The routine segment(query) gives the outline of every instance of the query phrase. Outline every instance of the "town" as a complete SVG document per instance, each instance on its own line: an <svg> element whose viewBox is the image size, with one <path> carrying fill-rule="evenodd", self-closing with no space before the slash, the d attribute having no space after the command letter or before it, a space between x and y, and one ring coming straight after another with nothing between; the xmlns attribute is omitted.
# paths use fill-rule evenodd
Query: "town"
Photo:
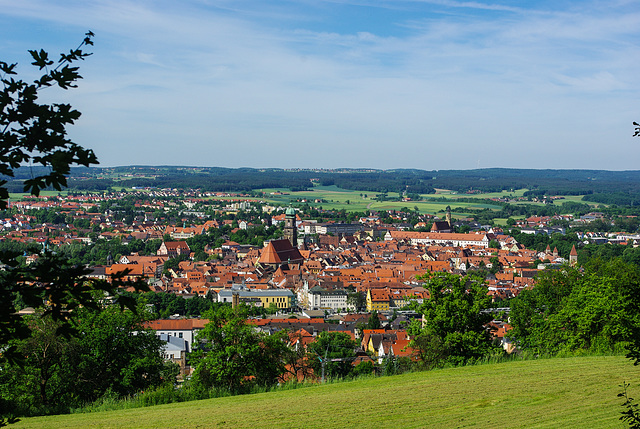
<svg viewBox="0 0 640 429"><path fill-rule="evenodd" d="M579 262L575 243L561 252L556 247L537 250L520 244L509 232L512 228L521 237L566 235L566 228L557 223L580 225L605 218L603 213L593 212L583 215L532 216L512 223L508 231L500 227L479 224L470 218L454 219L449 206L441 219L433 214L405 213L393 210L387 213L371 212L350 222L322 220L331 215L318 213L321 219L312 219L301 208L272 206L247 194L217 194L227 199L208 199L212 195L196 191L134 190L105 194L82 194L42 198L28 197L9 203L10 217L3 219L1 242L20 247L24 264L34 264L44 251L58 252L91 269L87 277L110 281L114 276L146 283L152 292L180 297L181 304L155 312L162 317L147 324L164 342L164 357L180 365L180 381L192 374L187 357L196 345L196 335L208 321L200 319L195 302L242 303L261 311L248 322L266 334L284 329L292 333L292 342L308 345L323 331L344 332L358 344L361 357L353 365L367 360L378 364L393 358L419 359L419 354L410 346L409 323L422 316L415 310L430 296L421 277L426 273L481 274L496 312L491 324L494 340L510 353L516 347L509 339L508 312L498 310L523 290L534 287L538 272ZM623 244L635 249L640 242L640 236L627 233L578 232L579 242ZM379 321L366 330L373 313Z"/></svg>

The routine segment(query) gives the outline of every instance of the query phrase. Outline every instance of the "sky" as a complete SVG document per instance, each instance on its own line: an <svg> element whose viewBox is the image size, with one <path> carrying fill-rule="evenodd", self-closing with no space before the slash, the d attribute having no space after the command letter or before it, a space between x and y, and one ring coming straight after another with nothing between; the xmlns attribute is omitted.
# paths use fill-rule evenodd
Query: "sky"
<svg viewBox="0 0 640 429"><path fill-rule="evenodd" d="M102 166L139 165L167 165L276 168L414 168L431 170L503 167L510 168L640 170L640 138L633 138L633 121L640 121L640 0L571 1L567 0L507 1L385 0L228 0L0 0L0 61L17 64L21 77L34 79L37 75L26 50L43 48L56 56L77 46L89 29L95 33L93 55L80 64L83 78L76 90L47 89L42 100L69 103L83 115L68 131L74 142L94 150Z"/></svg>

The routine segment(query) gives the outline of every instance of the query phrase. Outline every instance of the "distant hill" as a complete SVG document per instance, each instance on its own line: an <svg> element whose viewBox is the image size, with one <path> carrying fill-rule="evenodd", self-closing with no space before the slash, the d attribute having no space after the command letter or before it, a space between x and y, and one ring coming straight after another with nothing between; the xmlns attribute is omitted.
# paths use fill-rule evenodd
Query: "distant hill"
<svg viewBox="0 0 640 429"><path fill-rule="evenodd" d="M131 187L187 188L221 192L244 192L265 188L288 188L294 191L310 188L315 183L327 186L334 185L346 189L371 192L400 192L426 194L434 193L436 188L448 189L459 192L494 192L527 188L533 195L587 195L587 201L626 205L640 205L640 170L626 171L584 170L543 170L496 168L469 170L439 170L431 171L411 169L378 170L372 169L269 169L172 166L124 166L108 168L72 168L69 185L72 189L92 191L106 190L114 186ZM16 173L16 177L9 184L10 192L22 192L22 180L39 174L42 169L37 167L22 167Z"/></svg>
<svg viewBox="0 0 640 429"><path fill-rule="evenodd" d="M622 357L587 357L546 359L481 365L369 379L290 390L116 411L23 419L15 428L137 427L163 427L280 428L446 428L461 427L512 428L546 427L553 428L619 428L624 426L619 420L622 401L617 397L623 380L632 383L630 394L637 396L640 391L640 370Z"/></svg>

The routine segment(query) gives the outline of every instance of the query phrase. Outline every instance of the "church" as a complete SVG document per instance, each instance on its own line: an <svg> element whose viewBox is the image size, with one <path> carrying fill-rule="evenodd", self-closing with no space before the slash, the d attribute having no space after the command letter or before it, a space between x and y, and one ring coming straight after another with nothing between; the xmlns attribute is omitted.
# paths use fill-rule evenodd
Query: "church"
<svg viewBox="0 0 640 429"><path fill-rule="evenodd" d="M283 238L269 241L266 246L262 249L258 262L259 266L270 267L276 269L281 266L292 264L300 264L304 262L304 258L297 247L297 237L296 214L294 208L288 207L285 213L285 221L284 225Z"/></svg>
<svg viewBox="0 0 640 429"><path fill-rule="evenodd" d="M431 228L430 232L443 233L452 233L454 230L452 222L451 211L450 206L446 206L446 216L445 221L434 221Z"/></svg>

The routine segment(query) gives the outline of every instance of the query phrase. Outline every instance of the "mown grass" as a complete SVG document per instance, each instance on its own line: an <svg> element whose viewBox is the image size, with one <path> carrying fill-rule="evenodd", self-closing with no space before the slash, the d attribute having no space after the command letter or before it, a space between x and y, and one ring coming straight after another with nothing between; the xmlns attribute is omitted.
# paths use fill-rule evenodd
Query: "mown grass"
<svg viewBox="0 0 640 429"><path fill-rule="evenodd" d="M547 428L624 427L620 421L621 401L617 396L623 381L632 383L631 393L640 392L640 370L622 356L590 356L488 364L368 379L289 390L115 411L22 419L14 428L75 428L79 427L186 428L208 427L237 428L366 428L372 427L395 428L455 427L528 428Z"/></svg>

